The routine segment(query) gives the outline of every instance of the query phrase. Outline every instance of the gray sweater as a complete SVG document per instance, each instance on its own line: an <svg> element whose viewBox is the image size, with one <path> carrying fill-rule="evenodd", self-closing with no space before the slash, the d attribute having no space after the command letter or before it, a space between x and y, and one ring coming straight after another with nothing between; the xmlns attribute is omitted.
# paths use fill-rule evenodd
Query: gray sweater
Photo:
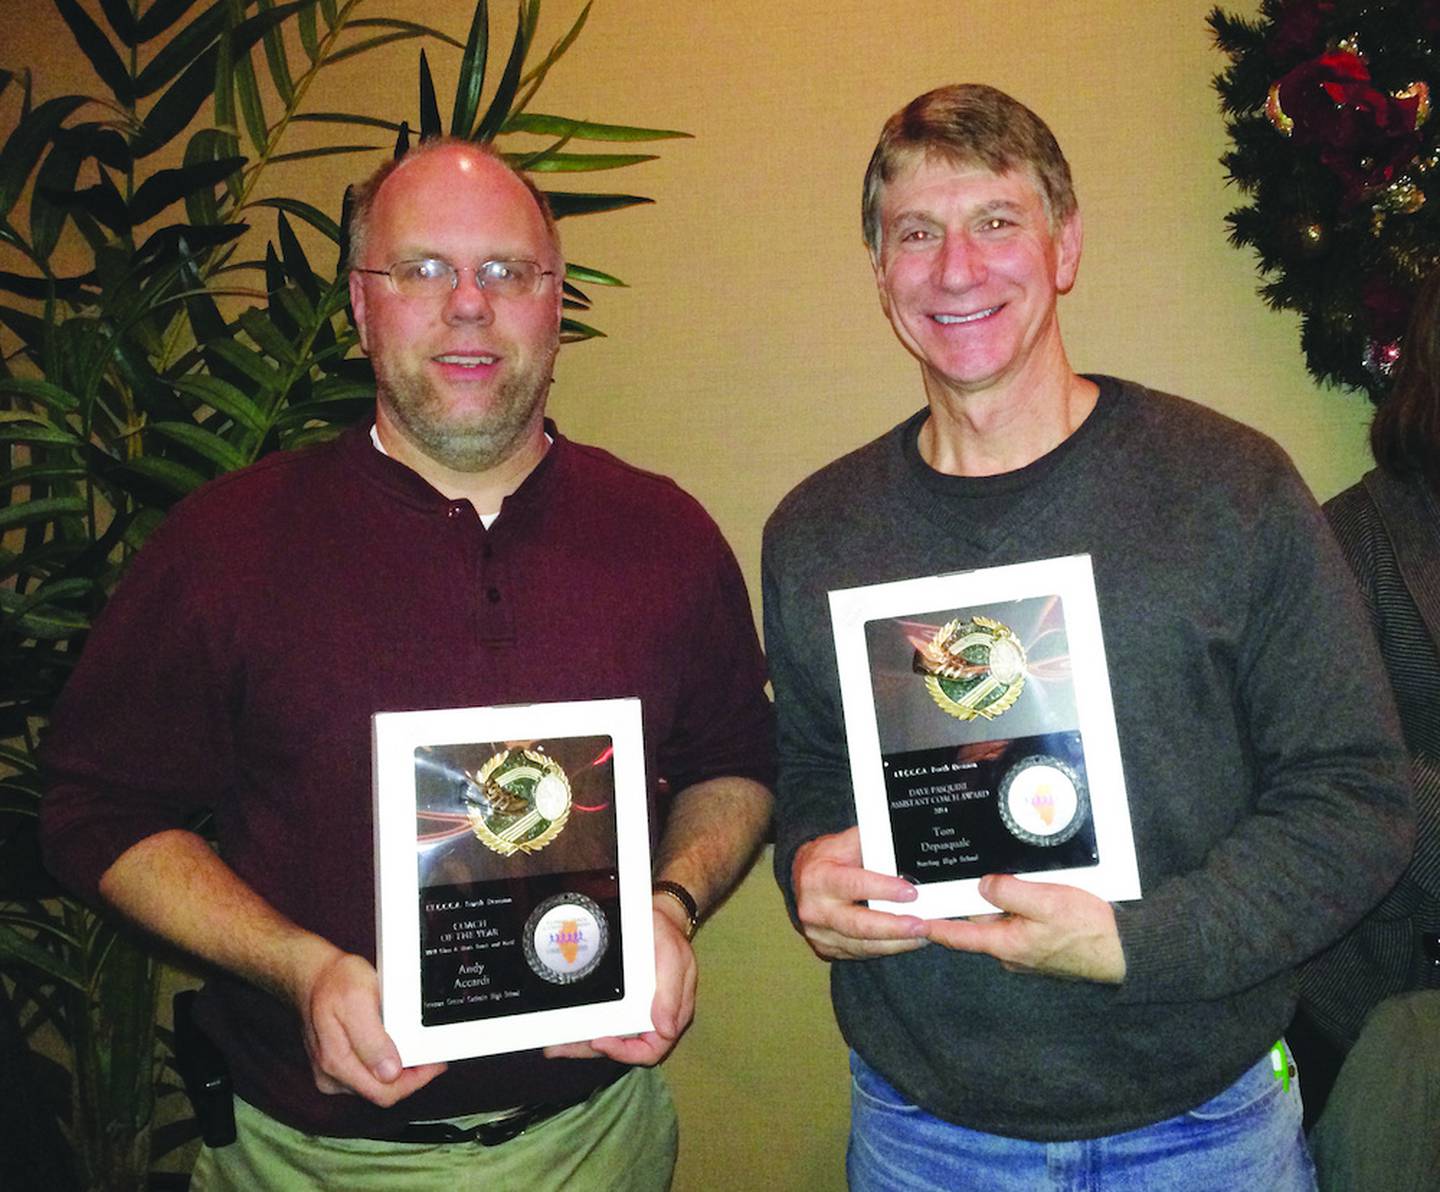
<svg viewBox="0 0 1440 1192"><path fill-rule="evenodd" d="M1087 552L1092 556L1144 898L1116 908L1128 973L1118 988L1005 971L992 959L929 947L893 958L834 963L831 994L845 1039L909 1099L940 1117L986 1132L1045 1141L1101 1136L1161 1120L1199 1104L1228 1086L1275 1042L1293 1013L1294 966L1338 936L1387 890L1410 854L1412 820L1393 708L1351 580L1317 509L1283 452L1263 436L1190 402L1103 377L1097 409L1063 445L1027 468L992 478L943 477L921 462L915 442L925 411L809 478L784 500L766 527L764 569L766 635L781 731L775 869L792 907L791 864L801 843L855 823L826 592L836 588Z"/></svg>

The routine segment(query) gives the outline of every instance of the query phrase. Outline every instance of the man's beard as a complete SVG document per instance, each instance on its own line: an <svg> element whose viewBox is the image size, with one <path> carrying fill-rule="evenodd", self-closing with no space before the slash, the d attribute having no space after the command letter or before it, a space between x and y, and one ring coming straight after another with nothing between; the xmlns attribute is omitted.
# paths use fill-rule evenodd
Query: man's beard
<svg viewBox="0 0 1440 1192"><path fill-rule="evenodd" d="M458 414L452 411L439 386L418 369L410 370L389 361L383 355L373 361L380 396L403 432L430 458L453 471L471 473L486 471L504 462L520 445L538 409L544 406L558 346L521 371L507 374L499 383L486 407Z"/></svg>

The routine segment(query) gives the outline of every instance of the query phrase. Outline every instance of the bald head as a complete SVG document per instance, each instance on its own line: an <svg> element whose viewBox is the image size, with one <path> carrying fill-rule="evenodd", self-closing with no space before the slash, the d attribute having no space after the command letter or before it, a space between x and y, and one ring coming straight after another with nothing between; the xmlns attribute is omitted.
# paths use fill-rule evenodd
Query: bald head
<svg viewBox="0 0 1440 1192"><path fill-rule="evenodd" d="M399 158L389 158L352 189L345 268L374 267L376 262L367 262L365 256L382 190L390 190L389 182L398 175L410 173L420 166L420 181L440 186L473 178L490 165L510 176L521 189L511 193L514 200L521 201L521 190L538 212L557 261L564 259L558 229L545 196L527 177L515 170L489 144L446 136L426 139Z"/></svg>
<svg viewBox="0 0 1440 1192"><path fill-rule="evenodd" d="M495 478L523 471L544 453L543 410L558 347L563 305L563 265L552 227L531 187L488 147L460 141L430 143L373 178L362 193L349 282L354 323L376 374L376 427L385 448L445 492L505 485ZM494 284L493 265L507 278L523 271L523 286ZM396 284L401 275L413 282L417 270L441 285Z"/></svg>

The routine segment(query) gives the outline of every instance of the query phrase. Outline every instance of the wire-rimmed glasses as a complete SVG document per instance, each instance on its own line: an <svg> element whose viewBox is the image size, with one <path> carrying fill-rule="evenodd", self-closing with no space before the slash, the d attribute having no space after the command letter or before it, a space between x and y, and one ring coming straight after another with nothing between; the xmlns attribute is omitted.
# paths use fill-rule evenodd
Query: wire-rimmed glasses
<svg viewBox="0 0 1440 1192"><path fill-rule="evenodd" d="M395 262L386 270L357 268L353 272L386 277L393 292L402 297L418 299L443 299L459 286L461 268L441 258L424 258ZM538 262L522 259L491 259L478 264L473 271L477 286L493 297L511 298L529 296L537 291L542 278L555 275L555 271L543 268Z"/></svg>

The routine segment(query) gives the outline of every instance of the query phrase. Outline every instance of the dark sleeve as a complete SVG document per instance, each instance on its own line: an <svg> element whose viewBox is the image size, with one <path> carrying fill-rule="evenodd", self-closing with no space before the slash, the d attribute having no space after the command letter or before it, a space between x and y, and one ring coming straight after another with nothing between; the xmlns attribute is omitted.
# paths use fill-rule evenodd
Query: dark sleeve
<svg viewBox="0 0 1440 1192"><path fill-rule="evenodd" d="M776 788L775 872L791 915L796 918L791 874L795 853L806 841L847 829L857 822L838 688L822 687L816 668L835 667L825 592L807 589L806 576L810 571L803 546L797 546L774 518L766 530L762 562L765 639L776 703L779 770Z"/></svg>
<svg viewBox="0 0 1440 1192"><path fill-rule="evenodd" d="M684 657L676 661L683 671L680 697L672 733L658 748L659 766L674 792L716 777L744 777L771 787L775 778L773 709L765 692L766 672L743 576L733 554L712 522L712 538L705 553L704 574L693 582L702 596L694 605L696 612Z"/></svg>
<svg viewBox="0 0 1440 1192"><path fill-rule="evenodd" d="M1411 854L1413 815L1394 708L1358 595L1331 536L1299 478L1288 467L1270 478L1260 503L1264 517L1248 544L1250 584L1245 632L1236 661L1238 713L1248 729L1247 754L1256 789L1251 807L1213 847L1201 867L1166 880L1137 902L1116 906L1128 972L1117 996L1127 1002L1160 1002L1226 996L1292 968L1338 937L1387 892Z"/></svg>
<svg viewBox="0 0 1440 1192"><path fill-rule="evenodd" d="M1368 618L1377 640L1381 640L1381 623L1376 601L1377 551L1390 552L1377 511L1361 485L1357 485L1337 495L1325 504L1323 511L1359 592Z"/></svg>
<svg viewBox="0 0 1440 1192"><path fill-rule="evenodd" d="M1313 1016L1337 1036L1354 1041L1371 1009L1387 997L1415 986L1418 937L1440 926L1440 747L1440 651L1417 607L1414 596L1367 484L1361 483L1328 501L1324 510L1360 590L1395 696L1410 757L1410 774L1417 819L1416 847L1407 870L1382 902L1342 940L1307 965L1302 973L1301 990Z"/></svg>
<svg viewBox="0 0 1440 1192"><path fill-rule="evenodd" d="M139 554L96 623L57 706L40 749L46 792L41 807L41 839L47 866L64 885L97 902L99 878L123 852L146 837L187 824L230 785L232 745L228 712L229 681L216 665L212 623L221 594L196 576L198 558L224 550L212 537L189 534L185 514L177 510Z"/></svg>

